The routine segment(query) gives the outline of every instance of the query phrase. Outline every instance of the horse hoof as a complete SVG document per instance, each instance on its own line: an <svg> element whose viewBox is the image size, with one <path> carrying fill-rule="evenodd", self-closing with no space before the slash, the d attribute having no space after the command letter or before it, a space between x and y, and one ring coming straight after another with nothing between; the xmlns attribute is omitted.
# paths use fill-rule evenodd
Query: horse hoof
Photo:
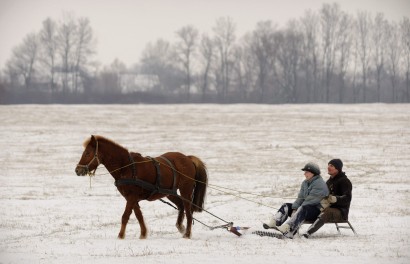
<svg viewBox="0 0 410 264"><path fill-rule="evenodd" d="M125 237L125 235L123 234L119 234L118 237L118 239L124 239Z"/></svg>
<svg viewBox="0 0 410 264"><path fill-rule="evenodd" d="M148 237L145 235L140 235L139 239L146 239Z"/></svg>
<svg viewBox="0 0 410 264"><path fill-rule="evenodd" d="M178 226L177 224L176 226L177 228L180 233L183 234L186 232L186 229L184 225Z"/></svg>
<svg viewBox="0 0 410 264"><path fill-rule="evenodd" d="M183 237L183 238L188 239L192 238L191 237L191 235L185 234Z"/></svg>

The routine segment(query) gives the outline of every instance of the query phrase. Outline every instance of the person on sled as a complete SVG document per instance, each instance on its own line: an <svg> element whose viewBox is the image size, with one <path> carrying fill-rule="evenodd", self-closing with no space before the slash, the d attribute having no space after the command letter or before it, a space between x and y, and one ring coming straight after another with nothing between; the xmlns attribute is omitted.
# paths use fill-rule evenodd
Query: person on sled
<svg viewBox="0 0 410 264"><path fill-rule="evenodd" d="M321 204L323 208L319 216L313 224L309 227L307 231L303 236L306 238L308 238L314 233L322 227L325 223L330 222L335 222L344 221L348 220L349 209L352 198L352 185L351 181L347 178L346 173L342 171L343 167L343 162L339 159L331 159L328 164L328 173L330 176L326 183L330 191L330 195L322 200Z"/></svg>
<svg viewBox="0 0 410 264"><path fill-rule="evenodd" d="M278 230L287 238L292 238L297 232L299 228L305 220L310 221L315 221L321 212L321 200L329 195L329 191L327 186L320 174L320 170L318 165L312 162L308 162L302 169L302 170L306 179L302 182L297 199L292 203L287 203L283 204L266 225L264 222L263 227L266 229L272 228Z"/></svg>

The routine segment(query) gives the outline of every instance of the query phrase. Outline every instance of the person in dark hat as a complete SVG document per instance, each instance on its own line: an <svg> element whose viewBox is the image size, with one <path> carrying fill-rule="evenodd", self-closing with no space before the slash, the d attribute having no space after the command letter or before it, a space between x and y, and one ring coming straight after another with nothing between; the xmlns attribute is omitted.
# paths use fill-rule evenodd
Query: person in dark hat
<svg viewBox="0 0 410 264"><path fill-rule="evenodd" d="M329 194L326 184L320 174L320 170L318 165L312 162L309 162L301 169L304 173L305 179L302 183L297 199L292 203L286 203L281 206L275 215L273 215L268 223L262 225L266 229L273 228L283 233L286 237L291 238L296 234L299 228L305 220L314 221L320 213L321 206L320 201Z"/></svg>
<svg viewBox="0 0 410 264"><path fill-rule="evenodd" d="M328 162L328 173L330 176L326 183L329 189L329 196L325 198L321 201L322 211L317 218L313 224L309 227L307 231L303 236L307 238L321 228L325 223L330 222L337 222L345 220L348 220L348 216L352 197L352 186L351 182L343 171L343 162L339 159L333 159Z"/></svg>

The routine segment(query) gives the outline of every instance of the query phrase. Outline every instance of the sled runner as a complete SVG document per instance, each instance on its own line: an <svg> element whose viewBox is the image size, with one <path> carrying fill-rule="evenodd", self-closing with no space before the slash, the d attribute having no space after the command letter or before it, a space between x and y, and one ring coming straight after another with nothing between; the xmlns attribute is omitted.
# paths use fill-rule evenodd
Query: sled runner
<svg viewBox="0 0 410 264"><path fill-rule="evenodd" d="M283 239L286 238L282 233L278 232L264 231L258 231L260 230L252 232L252 234L258 235L262 237L268 236L266 237L271 237L279 239Z"/></svg>
<svg viewBox="0 0 410 264"><path fill-rule="evenodd" d="M326 224L335 224L335 226L339 234L340 236L341 234L340 228L341 229L350 229L354 234L356 236L358 235L356 231L352 225L348 220L345 220L341 221L334 221L324 223ZM308 224L310 225L314 223L315 222L308 221L304 221L303 224ZM348 224L346 225L339 225L341 224ZM299 230L298 231L299 233Z"/></svg>
<svg viewBox="0 0 410 264"><path fill-rule="evenodd" d="M257 231L252 231L251 234L256 235L263 237L265 236L280 239L282 239L286 237L279 231L278 230L274 231L267 231L255 230ZM228 231L238 236L239 237L243 235L238 231L242 230L246 231L251 228L250 227L230 226L232 227L228 227Z"/></svg>
<svg viewBox="0 0 410 264"><path fill-rule="evenodd" d="M326 224L335 224L335 226L339 234L340 236L341 234L340 229L349 229L353 232L355 236L357 236L357 232L356 231L352 225L348 220L345 220L341 221L332 221L324 223ZM279 230L275 227L271 227L264 223L263 224L263 228L266 229L270 229ZM308 224L310 225L314 223L315 222L309 221L305 221L301 224ZM300 236L299 232L299 228L297 232ZM339 225L342 224L347 224L347 226L345 225Z"/></svg>

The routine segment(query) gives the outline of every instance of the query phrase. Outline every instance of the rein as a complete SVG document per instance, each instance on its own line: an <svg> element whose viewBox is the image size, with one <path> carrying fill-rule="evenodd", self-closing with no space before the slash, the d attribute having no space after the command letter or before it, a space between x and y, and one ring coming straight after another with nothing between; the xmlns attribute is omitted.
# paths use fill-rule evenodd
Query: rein
<svg viewBox="0 0 410 264"><path fill-rule="evenodd" d="M118 171L122 169L136 164L140 164L144 163L151 162L149 159L148 161L132 162L131 163L113 170L106 173L102 173L98 175L105 175L113 173ZM88 175L90 179L90 189L91 187L91 178L95 176L95 174L96 168L93 173L90 173L89 171ZM78 166L86 167L86 165L80 165ZM123 180L127 180L127 179L123 179ZM133 180L131 179L129 179L129 180ZM124 185L123 183L122 185Z"/></svg>

